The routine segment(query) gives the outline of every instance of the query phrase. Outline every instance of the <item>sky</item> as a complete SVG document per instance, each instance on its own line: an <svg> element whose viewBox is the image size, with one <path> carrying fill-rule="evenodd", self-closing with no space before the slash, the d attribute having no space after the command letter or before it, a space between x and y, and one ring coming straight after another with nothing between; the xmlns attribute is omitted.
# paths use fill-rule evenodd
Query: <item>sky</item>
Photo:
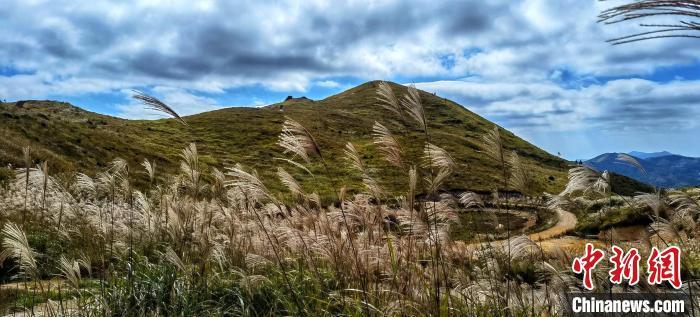
<svg viewBox="0 0 700 317"><path fill-rule="evenodd" d="M604 41L644 29L633 23L609 25L595 23L599 11L628 1L582 0L342 1L263 1L125 0L119 1L3 0L0 16L0 98L9 101L28 99L50 99L67 101L88 110L125 118L157 119L161 115L146 110L130 98L133 88L156 96L184 115L233 106L260 106L281 101L288 95L321 99L370 80L382 79L407 84L447 97L546 150L570 159L587 159L605 152L650 151L666 150L689 156L700 156L700 71L700 39L665 39L613 46Z"/></svg>

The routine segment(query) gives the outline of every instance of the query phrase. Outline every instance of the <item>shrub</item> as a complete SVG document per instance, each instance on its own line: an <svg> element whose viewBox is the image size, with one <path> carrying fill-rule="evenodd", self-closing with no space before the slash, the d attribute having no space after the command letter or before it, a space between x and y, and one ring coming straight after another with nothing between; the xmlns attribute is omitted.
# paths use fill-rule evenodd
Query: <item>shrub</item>
<svg viewBox="0 0 700 317"><path fill-rule="evenodd" d="M4 167L0 167L0 188L6 189L9 187L10 183L14 178L15 173L9 168Z"/></svg>

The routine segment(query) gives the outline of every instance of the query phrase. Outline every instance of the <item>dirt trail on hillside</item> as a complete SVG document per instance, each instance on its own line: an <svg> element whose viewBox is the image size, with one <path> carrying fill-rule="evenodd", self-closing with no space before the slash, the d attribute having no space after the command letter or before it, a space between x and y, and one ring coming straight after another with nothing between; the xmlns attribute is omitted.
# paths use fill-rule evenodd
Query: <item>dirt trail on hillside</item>
<svg viewBox="0 0 700 317"><path fill-rule="evenodd" d="M577 217L572 213L562 209L557 209L556 214L558 219L556 224L549 228L542 231L529 234L528 237L539 245L543 250L548 251L554 249L574 250L579 249L588 242L596 244L601 241L590 239L586 239L570 236L563 236L568 232L576 227L577 223ZM472 251L479 248L482 244L478 242L465 244L460 246ZM496 246L506 246L508 242L507 238L487 243Z"/></svg>
<svg viewBox="0 0 700 317"><path fill-rule="evenodd" d="M557 215L558 219L557 223L553 226L545 230L527 235L530 239L536 242L550 239L561 236L573 229L574 229L577 223L577 218L573 213L566 211L562 209L557 209Z"/></svg>

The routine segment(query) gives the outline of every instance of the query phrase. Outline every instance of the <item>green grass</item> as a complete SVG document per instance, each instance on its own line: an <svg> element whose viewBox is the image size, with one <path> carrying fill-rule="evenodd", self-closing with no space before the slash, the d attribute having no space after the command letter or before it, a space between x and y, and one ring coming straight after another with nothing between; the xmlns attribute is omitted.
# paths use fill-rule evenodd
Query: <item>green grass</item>
<svg viewBox="0 0 700 317"><path fill-rule="evenodd" d="M654 187L645 183L640 182L636 180L625 176L620 174L611 173L611 185L613 192L619 195L626 196L632 196L636 195L640 193L650 193L654 192Z"/></svg>
<svg viewBox="0 0 700 317"><path fill-rule="evenodd" d="M9 168L5 167L0 167L0 189L5 189L9 186L10 182L14 179L15 175L14 171Z"/></svg>
<svg viewBox="0 0 700 317"><path fill-rule="evenodd" d="M0 109L0 147L5 150L0 153L0 165L22 166L21 147L32 145L34 162L48 160L53 172L89 172L102 169L111 160L117 157L126 158L134 169L145 158L155 161L160 171L176 172L178 152L190 142L196 142L204 164L220 168L238 163L257 169L270 188L281 189L281 184L276 181L274 165L283 166L295 174L304 174L283 162L272 159L284 156L276 144L285 116L295 119L305 126L317 139L329 164L331 178L324 173L321 164L313 163L310 169L318 176L311 182L309 174L300 179L308 192L317 191L321 194L333 181L347 183L357 190L361 184L360 176L352 173L343 159L342 151L346 142L353 142L370 166L383 171L381 182L394 195L407 183L407 171L393 168L383 161L371 142L371 130L375 120L387 126L398 138L404 148L409 161L421 155L425 137L414 125L404 128L397 116L376 104L376 82L369 82L320 101L293 101L262 108L228 108L186 117L189 128L171 119L151 120L125 120L88 112L65 103L42 101L1 104ZM426 92L421 93L434 144L446 149L461 165L445 186L445 190L462 190L491 191L498 182L498 165L479 152L481 136L495 125L456 103ZM566 180L567 162L549 154L509 132L501 131L507 151L516 150L536 180L533 192L559 192ZM392 84L397 96L403 96L406 88ZM145 184L145 174L135 182Z"/></svg>
<svg viewBox="0 0 700 317"><path fill-rule="evenodd" d="M589 213L582 214L577 217L579 221L576 226L575 231L584 234L592 234L615 227L621 227L640 224L645 225L651 222L649 215L652 214L651 210L647 208L636 208L628 206L617 206L605 211L601 213L592 213L595 211L589 211Z"/></svg>
<svg viewBox="0 0 700 317"><path fill-rule="evenodd" d="M500 212L479 210L462 211L459 215L461 223L453 224L450 234L451 239L455 240L477 242L476 235L491 235L495 239L505 239L508 226L512 235L528 234L544 230L554 225L557 220L556 214L552 210L543 209L527 211L536 217L536 223L531 227L524 229L528 219L514 213L509 213L505 210ZM502 231L497 230L497 224L503 225Z"/></svg>

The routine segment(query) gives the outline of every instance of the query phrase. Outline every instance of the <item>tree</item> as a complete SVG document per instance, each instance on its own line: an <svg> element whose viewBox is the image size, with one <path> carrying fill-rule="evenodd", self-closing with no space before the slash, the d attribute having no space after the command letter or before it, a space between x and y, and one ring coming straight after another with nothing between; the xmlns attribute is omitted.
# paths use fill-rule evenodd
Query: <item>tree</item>
<svg viewBox="0 0 700 317"><path fill-rule="evenodd" d="M615 45L652 39L665 38L700 38L700 33L694 33L700 31L700 10L700 0L673 1L671 0L642 0L608 9L601 12L598 17L600 22L607 24L613 24L635 20L642 20L657 17L672 17L677 21L669 23L640 23L639 26L650 29L650 30L608 40L607 41Z"/></svg>

